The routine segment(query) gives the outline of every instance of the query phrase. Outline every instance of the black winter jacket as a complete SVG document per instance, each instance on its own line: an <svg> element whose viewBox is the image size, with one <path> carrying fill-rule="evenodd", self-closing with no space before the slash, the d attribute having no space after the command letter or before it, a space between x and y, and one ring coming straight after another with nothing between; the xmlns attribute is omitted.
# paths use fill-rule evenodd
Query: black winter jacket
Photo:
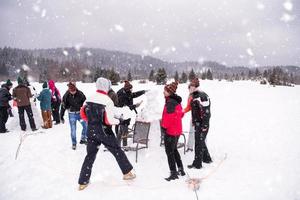
<svg viewBox="0 0 300 200"><path fill-rule="evenodd" d="M11 94L10 94L8 89L6 85L7 84L3 84L0 89L0 107L9 107L9 103L8 103L11 99L12 101L12 97Z"/></svg>
<svg viewBox="0 0 300 200"><path fill-rule="evenodd" d="M145 90L143 90L136 92L132 93L129 89L129 91L127 91L123 88L117 92L118 100L118 107L128 106L131 110L133 110L137 113L136 109L136 105L133 105L133 98L136 98L144 94L145 94Z"/></svg>
<svg viewBox="0 0 300 200"><path fill-rule="evenodd" d="M194 125L197 125L198 124L203 127L206 128L209 126L209 121L211 116L210 107L210 101L209 97L205 92L201 91L195 91L192 95L191 107L192 109L192 121Z"/></svg>
<svg viewBox="0 0 300 200"><path fill-rule="evenodd" d="M79 90L77 88L77 92L74 95L72 94L68 91L64 94L61 107L61 117L63 117L66 109L69 109L70 112L79 112L83 104L86 99L85 95Z"/></svg>

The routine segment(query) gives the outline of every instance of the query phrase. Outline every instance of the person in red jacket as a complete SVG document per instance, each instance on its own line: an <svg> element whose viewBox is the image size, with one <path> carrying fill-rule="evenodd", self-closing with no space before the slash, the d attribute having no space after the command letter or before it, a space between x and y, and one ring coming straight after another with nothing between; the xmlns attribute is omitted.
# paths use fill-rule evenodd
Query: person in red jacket
<svg viewBox="0 0 300 200"><path fill-rule="evenodd" d="M179 137L182 133L182 118L184 114L182 110L181 102L182 98L175 93L177 88L178 82L173 82L173 83L166 85L164 89L164 95L166 100L162 116L161 124L161 128L164 133L164 138L165 150L168 160L169 167L170 171L170 175L168 178L164 178L168 181L178 179L178 174L184 176L185 174L182 163L180 155L177 149L177 145ZM178 166L178 173L176 169L176 165Z"/></svg>

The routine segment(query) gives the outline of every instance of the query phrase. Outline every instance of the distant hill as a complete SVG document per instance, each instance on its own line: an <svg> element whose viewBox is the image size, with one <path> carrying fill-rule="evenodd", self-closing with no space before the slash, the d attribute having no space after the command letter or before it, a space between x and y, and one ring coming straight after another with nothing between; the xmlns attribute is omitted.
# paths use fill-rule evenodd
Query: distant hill
<svg viewBox="0 0 300 200"><path fill-rule="evenodd" d="M149 56L143 56L124 52L107 50L95 48L63 48L26 50L6 47L4 48L0 48L0 77L7 77L15 79L21 68L30 69L28 74L37 79L43 74L47 74L47 78L53 78L57 80L66 80L71 77L80 81L83 75L93 73L97 68L108 69L113 69L120 74L121 78L125 78L130 69L133 78L148 78L149 74L152 69L156 71L160 68L165 68L166 71L169 77L173 77L176 70L180 73L184 71L187 72L194 68L195 73L199 74L209 69L211 70L215 78L221 78L225 76L231 76L243 74L246 76L249 72L249 70L256 70L254 69L243 66L229 67L213 61L206 61L202 63L196 62L181 62L173 63ZM300 68L297 66L278 66L281 68L287 73L291 74L295 77L300 77ZM260 73L275 66L258 67ZM63 76L62 74L69 72L69 76Z"/></svg>

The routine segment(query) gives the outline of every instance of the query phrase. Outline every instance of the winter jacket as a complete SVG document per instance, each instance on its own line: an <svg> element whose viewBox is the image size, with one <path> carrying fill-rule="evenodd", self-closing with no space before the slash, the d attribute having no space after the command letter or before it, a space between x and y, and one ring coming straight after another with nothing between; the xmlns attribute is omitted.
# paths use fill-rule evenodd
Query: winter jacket
<svg viewBox="0 0 300 200"><path fill-rule="evenodd" d="M30 104L30 99L32 96L30 89L26 86L21 84L19 85L13 89L13 97L16 102L17 102L17 106L19 107L24 106L29 106Z"/></svg>
<svg viewBox="0 0 300 200"><path fill-rule="evenodd" d="M61 96L59 90L57 89L53 80L49 80L48 84L52 95L51 98L51 103L53 104L57 104L58 106L61 102Z"/></svg>
<svg viewBox="0 0 300 200"><path fill-rule="evenodd" d="M166 129L166 134L173 136L178 136L182 134L182 118L184 115L181 104L182 99L181 98L181 97L175 94L172 95L166 98L166 102L164 108L162 116L161 125L162 128Z"/></svg>
<svg viewBox="0 0 300 200"><path fill-rule="evenodd" d="M210 109L210 101L209 97L205 92L201 91L194 91L196 92L192 93L192 100L190 104L191 104L192 112L192 121L195 126L196 123L200 123L200 125L204 128L208 127L209 125L209 121L211 116Z"/></svg>
<svg viewBox="0 0 300 200"><path fill-rule="evenodd" d="M85 95L80 90L76 89L76 93L74 95L72 94L68 91L64 94L62 103L61 108L61 115L63 118L65 110L67 110L67 109L71 112L79 112L81 107L86 99Z"/></svg>
<svg viewBox="0 0 300 200"><path fill-rule="evenodd" d="M51 93L49 89L48 88L44 88L38 96L37 98L40 102L40 106L42 111L52 110L51 109Z"/></svg>
<svg viewBox="0 0 300 200"><path fill-rule="evenodd" d="M137 113L136 109L136 105L133 105L133 98L136 98L144 94L145 94L145 90L143 90L136 92L132 93L129 89L129 91L127 91L123 88L117 92L118 100L118 106L120 107L127 106L132 110L133 110Z"/></svg>
<svg viewBox="0 0 300 200"><path fill-rule="evenodd" d="M81 108L80 113L82 119L88 122L88 126L92 125L92 126L96 128L96 127L100 128L104 125L108 126L115 125L119 124L119 120L115 118L114 113L115 113L115 109L114 104L113 102L105 92L101 91L97 91L94 95L88 98L85 102L83 107Z"/></svg>
<svg viewBox="0 0 300 200"><path fill-rule="evenodd" d="M6 84L3 84L0 89L0 107L9 107L9 101L12 100L11 94L9 92L8 88Z"/></svg>

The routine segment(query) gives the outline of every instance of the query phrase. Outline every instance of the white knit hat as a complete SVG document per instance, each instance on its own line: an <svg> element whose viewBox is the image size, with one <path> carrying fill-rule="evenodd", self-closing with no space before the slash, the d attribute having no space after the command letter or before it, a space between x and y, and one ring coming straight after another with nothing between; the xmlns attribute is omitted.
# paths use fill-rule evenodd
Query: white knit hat
<svg viewBox="0 0 300 200"><path fill-rule="evenodd" d="M111 81L105 78L101 77L99 78L98 78L96 82L96 86L97 90L102 90L100 91L108 92L111 88Z"/></svg>

